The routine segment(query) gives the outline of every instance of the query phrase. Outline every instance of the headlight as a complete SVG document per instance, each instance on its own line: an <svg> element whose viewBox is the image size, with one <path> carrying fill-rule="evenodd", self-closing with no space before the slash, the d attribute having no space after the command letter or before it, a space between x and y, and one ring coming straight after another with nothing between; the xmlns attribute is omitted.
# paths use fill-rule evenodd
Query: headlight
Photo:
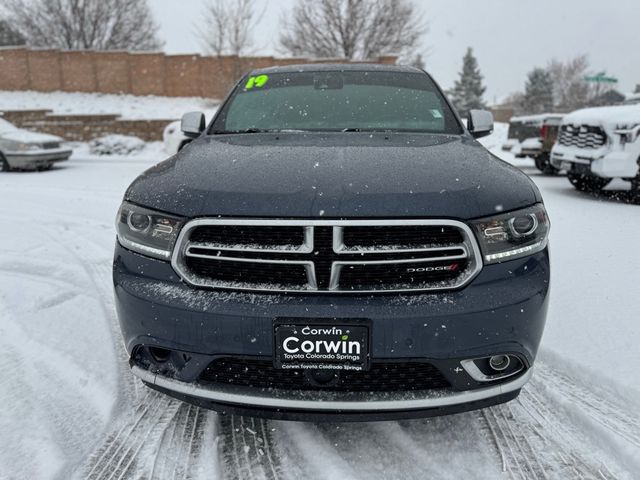
<svg viewBox="0 0 640 480"><path fill-rule="evenodd" d="M9 151L22 151L20 152L28 151L39 150L40 146L37 144L31 144L22 142L14 141L6 141L5 144L5 148Z"/></svg>
<svg viewBox="0 0 640 480"><path fill-rule="evenodd" d="M39 150L41 149L40 145L35 144L19 143L18 146L18 150L23 151L34 151Z"/></svg>
<svg viewBox="0 0 640 480"><path fill-rule="evenodd" d="M122 246L138 253L163 260L170 259L175 242L183 222L181 218L161 213L124 202L119 211L116 223L118 239Z"/></svg>
<svg viewBox="0 0 640 480"><path fill-rule="evenodd" d="M483 255L485 264L498 263L526 256L543 250L547 244L550 225L546 210L542 204L538 204L522 210L473 221L471 223L477 235Z"/></svg>
<svg viewBox="0 0 640 480"><path fill-rule="evenodd" d="M636 141L640 136L640 124L620 124L616 126L615 133L621 136L622 143L632 143Z"/></svg>

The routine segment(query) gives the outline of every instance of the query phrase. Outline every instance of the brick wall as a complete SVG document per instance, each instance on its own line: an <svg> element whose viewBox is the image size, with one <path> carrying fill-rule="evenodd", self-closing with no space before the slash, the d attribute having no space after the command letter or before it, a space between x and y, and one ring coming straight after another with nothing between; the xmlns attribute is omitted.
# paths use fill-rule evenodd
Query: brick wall
<svg viewBox="0 0 640 480"><path fill-rule="evenodd" d="M183 96L197 96L221 99L243 73L254 68L322 61L345 62L345 59L313 60L303 58L243 57L232 56L212 57L196 55L167 55L160 53L139 53L47 50L10 47L0 49L0 90L32 90L45 92L58 90L70 92L121 93L139 95L154 95L174 97ZM395 64L397 57L385 56L371 61L375 63Z"/></svg>
<svg viewBox="0 0 640 480"><path fill-rule="evenodd" d="M123 120L117 115L54 115L51 110L21 110L19 111L5 111L1 116L8 121L21 128L59 136L68 141L88 141L109 134L118 134L136 136L146 141L161 141L164 129L173 119L160 120Z"/></svg>

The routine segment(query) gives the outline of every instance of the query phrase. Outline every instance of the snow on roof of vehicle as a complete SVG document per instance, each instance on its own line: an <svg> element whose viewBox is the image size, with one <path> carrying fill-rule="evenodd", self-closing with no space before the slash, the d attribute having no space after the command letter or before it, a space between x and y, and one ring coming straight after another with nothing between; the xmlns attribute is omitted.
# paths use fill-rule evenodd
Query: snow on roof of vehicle
<svg viewBox="0 0 640 480"><path fill-rule="evenodd" d="M563 119L564 114L552 113L544 113L542 114L531 115L525 116L518 116L510 118L510 122L533 123L540 123L546 119L551 118Z"/></svg>
<svg viewBox="0 0 640 480"><path fill-rule="evenodd" d="M601 107L597 107L578 110L564 117L563 123L568 124L593 124L597 125L604 124L610 124L630 122L640 123L640 104L628 105Z"/></svg>

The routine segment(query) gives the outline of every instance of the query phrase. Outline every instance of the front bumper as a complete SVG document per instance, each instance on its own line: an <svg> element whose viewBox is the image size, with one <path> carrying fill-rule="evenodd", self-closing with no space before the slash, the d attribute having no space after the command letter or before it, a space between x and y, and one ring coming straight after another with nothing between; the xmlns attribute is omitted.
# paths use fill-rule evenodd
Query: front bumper
<svg viewBox="0 0 640 480"><path fill-rule="evenodd" d="M349 400L325 398L302 398L298 396L273 395L273 391L244 391L240 389L224 389L216 390L162 376L134 365L132 372L151 388L187 402L224 413L257 416L276 419L314 421L330 420L367 421L415 418L459 413L505 402L517 397L522 387L529 381L533 372L532 367L513 380L495 385L478 388L473 390L437 392L390 397L370 395L359 400Z"/></svg>
<svg viewBox="0 0 640 480"><path fill-rule="evenodd" d="M438 293L343 296L291 294L283 295L197 290L182 283L169 264L133 253L118 245L115 252L114 277L116 304L126 348L131 354L138 346L152 346L188 353L194 360L183 369L168 376L134 365L134 372L152 387L198 404L225 411L248 409L279 418L308 418L311 414L374 418L375 414L365 403L395 418L449 413L481 407L513 398L529 377L545 324L549 283L549 260L547 250L528 257L485 267L475 279L462 290ZM273 350L273 323L280 318L315 319L339 319L367 318L372 322L371 360L394 359L424 359L436 366L452 385L450 392L412 394L376 399L369 395L363 402L343 398L305 399L277 398L272 391L215 389L198 385L198 377L213 358L235 356L263 358L271 357ZM518 356L526 367L520 374L498 384L475 382L460 366L463 359L482 357L507 353Z"/></svg>
<svg viewBox="0 0 640 480"><path fill-rule="evenodd" d="M24 152L5 152L4 155L11 168L20 169L34 169L50 165L54 163L68 160L72 153L72 150L58 149L53 150L30 151Z"/></svg>

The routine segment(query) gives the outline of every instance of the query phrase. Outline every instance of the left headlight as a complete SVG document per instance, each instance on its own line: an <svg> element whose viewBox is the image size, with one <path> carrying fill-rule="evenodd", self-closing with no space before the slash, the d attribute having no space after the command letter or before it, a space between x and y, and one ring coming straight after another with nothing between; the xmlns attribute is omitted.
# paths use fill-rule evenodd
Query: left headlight
<svg viewBox="0 0 640 480"><path fill-rule="evenodd" d="M138 253L163 260L170 259L177 236L183 223L183 219L124 202L119 210L116 225L118 239L122 246Z"/></svg>
<svg viewBox="0 0 640 480"><path fill-rule="evenodd" d="M547 246L550 224L545 208L541 203L525 209L472 221L471 224L475 231L481 247L485 264L498 263L530 255L542 250Z"/></svg>

